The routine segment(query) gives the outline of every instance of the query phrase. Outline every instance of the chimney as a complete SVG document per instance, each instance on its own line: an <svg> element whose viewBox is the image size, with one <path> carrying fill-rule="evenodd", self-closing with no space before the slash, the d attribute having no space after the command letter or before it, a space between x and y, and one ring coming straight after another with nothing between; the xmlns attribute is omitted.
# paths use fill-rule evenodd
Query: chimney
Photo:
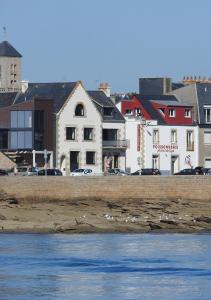
<svg viewBox="0 0 211 300"><path fill-rule="evenodd" d="M110 95L110 88L108 84L109 83L100 83L99 88L98 86L98 90L103 91L107 97L110 97L111 93Z"/></svg>

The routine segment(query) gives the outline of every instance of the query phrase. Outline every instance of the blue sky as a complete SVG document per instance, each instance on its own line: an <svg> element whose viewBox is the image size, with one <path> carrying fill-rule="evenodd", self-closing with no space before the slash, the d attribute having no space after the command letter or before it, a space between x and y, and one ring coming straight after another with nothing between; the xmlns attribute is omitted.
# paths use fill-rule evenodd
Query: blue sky
<svg viewBox="0 0 211 300"><path fill-rule="evenodd" d="M63 0L0 0L0 41L5 40L2 29L5 25L7 29L7 39L23 56L22 60L23 78L32 82L73 81L82 79L87 89L96 89L100 82L109 82L112 92L127 92L138 91L138 78L146 76L170 76L176 81L181 80L183 76L196 75L211 77L211 41L210 37L211 19L210 15L211 7L211 0Z"/></svg>

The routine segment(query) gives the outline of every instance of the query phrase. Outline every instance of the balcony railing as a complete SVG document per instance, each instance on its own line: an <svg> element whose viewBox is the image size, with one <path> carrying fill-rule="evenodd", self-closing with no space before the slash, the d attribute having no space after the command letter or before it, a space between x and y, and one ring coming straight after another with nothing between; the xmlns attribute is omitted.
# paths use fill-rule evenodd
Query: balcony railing
<svg viewBox="0 0 211 300"><path fill-rule="evenodd" d="M102 147L111 148L125 148L129 147L129 140L103 140L102 145L104 146Z"/></svg>

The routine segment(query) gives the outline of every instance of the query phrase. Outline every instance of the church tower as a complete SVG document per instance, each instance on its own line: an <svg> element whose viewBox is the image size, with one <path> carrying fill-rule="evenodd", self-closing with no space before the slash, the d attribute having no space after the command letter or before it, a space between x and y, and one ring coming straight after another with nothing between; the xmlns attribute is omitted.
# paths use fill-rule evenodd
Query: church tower
<svg viewBox="0 0 211 300"><path fill-rule="evenodd" d="M21 91L21 59L22 55L11 45L6 41L4 41L0 43L0 92L16 92Z"/></svg>

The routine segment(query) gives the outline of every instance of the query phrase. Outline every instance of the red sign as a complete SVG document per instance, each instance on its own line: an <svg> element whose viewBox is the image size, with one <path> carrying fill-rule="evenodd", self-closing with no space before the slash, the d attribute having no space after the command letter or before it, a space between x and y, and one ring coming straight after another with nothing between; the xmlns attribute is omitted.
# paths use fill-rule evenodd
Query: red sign
<svg viewBox="0 0 211 300"><path fill-rule="evenodd" d="M138 124L137 127L137 151L140 151L140 124Z"/></svg>
<svg viewBox="0 0 211 300"><path fill-rule="evenodd" d="M166 144L162 145L158 144L153 144L153 149L157 150L159 152L174 152L174 150L178 150L178 145L164 145Z"/></svg>

